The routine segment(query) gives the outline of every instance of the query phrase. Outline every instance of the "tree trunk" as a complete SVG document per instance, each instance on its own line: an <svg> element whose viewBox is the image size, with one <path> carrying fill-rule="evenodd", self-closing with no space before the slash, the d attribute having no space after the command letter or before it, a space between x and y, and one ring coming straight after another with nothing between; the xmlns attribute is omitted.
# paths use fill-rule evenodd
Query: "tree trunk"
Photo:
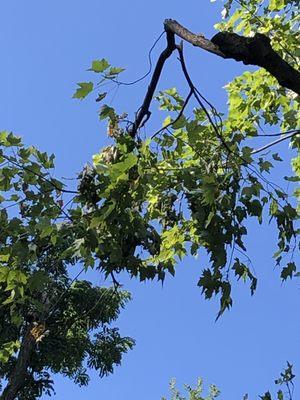
<svg viewBox="0 0 300 400"><path fill-rule="evenodd" d="M24 335L20 349L14 369L11 374L9 378L8 383L2 394L1 400L14 400L18 396L18 392L22 389L26 376L28 368L30 364L30 357L35 347L35 338L31 335L32 324L27 329Z"/></svg>

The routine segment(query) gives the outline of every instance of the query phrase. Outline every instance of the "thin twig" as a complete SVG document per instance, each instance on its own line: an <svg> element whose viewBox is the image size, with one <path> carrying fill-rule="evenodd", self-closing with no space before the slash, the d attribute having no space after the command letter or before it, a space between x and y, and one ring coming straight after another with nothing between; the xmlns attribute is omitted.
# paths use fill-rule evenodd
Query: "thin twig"
<svg viewBox="0 0 300 400"><path fill-rule="evenodd" d="M203 103L191 79L187 70L183 53L183 42L181 42L181 45L177 46L177 49L179 54L179 58L181 65L183 73L190 88L194 96L198 102L200 106L206 115L214 130L217 136L220 140L223 145L227 150L230 154L232 151L229 147L219 130L218 128L212 119L209 113Z"/></svg>
<svg viewBox="0 0 300 400"><path fill-rule="evenodd" d="M263 134L257 134L252 136L250 136L254 138L259 137L273 137L286 135L292 133L298 133L296 132L300 133L300 129L293 129L288 131L270 134L265 133Z"/></svg>
<svg viewBox="0 0 300 400"><path fill-rule="evenodd" d="M181 117L182 116L185 109L190 99L193 94L193 92L191 89L179 113L177 117L172 121L160 129L151 136L151 140L163 131L171 126L173 126Z"/></svg>
<svg viewBox="0 0 300 400"><path fill-rule="evenodd" d="M265 150L283 141L299 134L299 131L298 131L291 133L272 142L260 148L256 149L251 152L251 155L253 155Z"/></svg>
<svg viewBox="0 0 300 400"><path fill-rule="evenodd" d="M257 175L260 179L273 188L278 187L282 191L284 190L276 184L267 180L257 169L255 166L250 166L246 159L244 158L242 154L231 149L230 148L223 137L221 132L219 132L218 128L213 122L211 117L206 108L201 100L195 87L190 77L186 67L184 58L183 53L183 42L181 45L176 47L179 52L182 69L185 77L190 87L193 91L194 96L198 102L200 106L205 113L207 117L212 125L215 132L217 136L220 140L222 145L227 149L228 153L240 158L243 162L246 168L250 170L253 173Z"/></svg>
<svg viewBox="0 0 300 400"><path fill-rule="evenodd" d="M161 38L165 33L165 31L163 31L155 41L151 48L150 49L148 55L149 64L149 68L147 72L141 77L133 81L129 82L125 82L119 81L116 79L110 79L110 80L118 85L126 86L130 86L135 84L143 80L144 79L151 73L152 69L152 61L151 56L152 52Z"/></svg>
<svg viewBox="0 0 300 400"><path fill-rule="evenodd" d="M79 272L71 281L68 286L59 297L58 299L50 309L49 309L47 317L46 316L45 321L47 321L56 310L58 305L60 302L65 296L67 292L68 292L72 285L86 269L84 266Z"/></svg>
<svg viewBox="0 0 300 400"><path fill-rule="evenodd" d="M25 166L13 160L8 156L5 156L7 155L1 153L1 157L2 157L12 164L22 169L23 170L31 173L43 180L51 185L57 190L64 193L69 193L76 194L80 193L78 191L74 191L63 189L57 185L51 180L47 178L41 174L32 170L28 167Z"/></svg>

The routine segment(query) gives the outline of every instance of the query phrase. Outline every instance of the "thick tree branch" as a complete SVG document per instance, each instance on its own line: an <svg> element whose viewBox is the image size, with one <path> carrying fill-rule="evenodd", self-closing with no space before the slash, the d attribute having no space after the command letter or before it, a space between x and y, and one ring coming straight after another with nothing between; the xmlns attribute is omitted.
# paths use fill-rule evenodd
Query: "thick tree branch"
<svg viewBox="0 0 300 400"><path fill-rule="evenodd" d="M166 61L171 55L176 48L175 41L174 33L167 29L166 28L167 38L167 46L160 55L158 60L150 83L142 105L139 110L136 117L133 125L130 130L130 135L134 138L138 130L149 118L151 114L149 110L150 105L160 77L163 68Z"/></svg>
<svg viewBox="0 0 300 400"><path fill-rule="evenodd" d="M15 366L9 378L8 383L1 396L1 400L12 400L16 399L18 395L24 384L27 373L28 368L30 364L30 358L33 351L35 347L35 339L31 333L32 325L30 325L25 332L19 353L17 359Z"/></svg>
<svg viewBox="0 0 300 400"><path fill-rule="evenodd" d="M168 18L164 23L165 30L167 35L167 45L160 55L156 64L152 77L142 104L136 115L135 121L129 130L129 134L134 138L140 128L144 125L151 115L149 108L161 74L166 61L171 55L176 48L180 50L175 41L175 35L192 44L225 59L230 58L241 61L245 64L250 64L259 66L264 68L274 76L281 85L292 90L296 93L300 94L300 73L291 66L278 55L272 48L269 38L261 34L257 34L252 38L240 36L234 33L226 32L221 32L214 36L211 40L207 39L201 34L195 34L191 32L176 21ZM191 86L191 82L189 82L191 88L199 103L199 100L195 88ZM182 65L185 63L181 61Z"/></svg>
<svg viewBox="0 0 300 400"><path fill-rule="evenodd" d="M207 51L217 55L226 59L226 55L220 50L218 46L211 41L209 39L205 38L203 34L195 34L191 32L176 21L177 20L170 19L166 19L164 22L165 29L170 31L174 33L175 35L197 47L199 47Z"/></svg>
<svg viewBox="0 0 300 400"><path fill-rule="evenodd" d="M250 64L265 68L271 74L276 78L280 85L289 89L300 95L300 72L295 69L280 57L273 49L270 43L270 39L266 36L262 34L257 34L253 37L245 37L229 32L220 32L214 36L211 40L207 39L202 35L198 35L191 32L176 21L171 19L167 19L164 24L166 30L172 32L179 37L195 46L217 55L225 59L229 58L237 61L241 61L246 65Z"/></svg>

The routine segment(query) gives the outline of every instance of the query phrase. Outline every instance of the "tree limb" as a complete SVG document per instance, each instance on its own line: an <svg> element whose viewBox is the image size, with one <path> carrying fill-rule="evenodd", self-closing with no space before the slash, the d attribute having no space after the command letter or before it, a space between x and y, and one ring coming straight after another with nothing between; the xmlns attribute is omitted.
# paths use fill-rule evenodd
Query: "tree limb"
<svg viewBox="0 0 300 400"><path fill-rule="evenodd" d="M297 130L274 141L263 146L263 147L256 149L251 152L251 155L253 155L265 150L281 142L294 136L299 135L299 130Z"/></svg>
<svg viewBox="0 0 300 400"><path fill-rule="evenodd" d="M202 110L203 110L212 126L216 134L223 146L227 149L228 153L232 153L232 152L218 127L214 122L208 111L202 101L187 70L183 53L183 42L181 42L181 46L177 46L177 48L179 55L179 59L183 73L192 93L199 104Z"/></svg>
<svg viewBox="0 0 300 400"><path fill-rule="evenodd" d="M176 48L175 41L174 33L166 29L167 37L167 46L162 52L159 57L150 83L147 91L142 105L139 110L137 114L134 122L130 130L130 135L134 138L138 130L149 118L151 114L149 110L150 105L160 77L163 68L166 60L168 59Z"/></svg>
<svg viewBox="0 0 300 400"><path fill-rule="evenodd" d="M1 396L1 400L12 400L16 399L18 395L24 384L27 373L28 367L30 364L30 358L33 351L35 347L35 339L31 333L32 325L29 325L24 335L19 353L17 357L16 363L14 368L8 380L8 383Z"/></svg>
<svg viewBox="0 0 300 400"><path fill-rule="evenodd" d="M207 39L202 35L198 35L191 32L176 21L168 18L164 23L166 31L172 32L179 37L195 46L219 56L225 59L233 59L237 61L241 61L246 65L250 64L265 68L268 72L276 78L280 85L289 89L300 95L300 72L295 69L279 56L273 49L270 43L270 39L266 36L258 33L253 37L244 37L235 33L227 32L218 32L211 40Z"/></svg>

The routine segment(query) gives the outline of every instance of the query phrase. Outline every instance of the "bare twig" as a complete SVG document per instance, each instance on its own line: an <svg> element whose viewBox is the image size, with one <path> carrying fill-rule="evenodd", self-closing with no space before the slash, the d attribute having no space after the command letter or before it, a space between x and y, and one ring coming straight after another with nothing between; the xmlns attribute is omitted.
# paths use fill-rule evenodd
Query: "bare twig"
<svg viewBox="0 0 300 400"><path fill-rule="evenodd" d="M260 137L272 137L281 136L293 133L300 133L300 129L293 129L288 131L270 134L265 133L263 134L257 134L253 136L253 138Z"/></svg>
<svg viewBox="0 0 300 400"><path fill-rule="evenodd" d="M181 117L182 116L185 109L190 99L193 94L193 92L191 89L180 111L177 116L174 120L167 124L157 131L151 136L151 140L163 131L171 126L173 126Z"/></svg>
<svg viewBox="0 0 300 400"><path fill-rule="evenodd" d="M191 79L187 70L184 58L183 51L183 43L182 41L181 45L177 46L177 49L179 54L179 58L181 65L183 73L189 86L191 91L199 104L202 110L203 110L212 126L217 136L221 142L223 146L227 149L228 153L232 153L232 151L229 147L213 120L211 116L204 105Z"/></svg>
<svg viewBox="0 0 300 400"><path fill-rule="evenodd" d="M125 82L117 80L118 79L108 78L106 76L106 79L110 79L110 80L118 85L127 86L131 86L143 80L144 79L151 73L152 69L152 60L151 56L152 52L157 44L161 38L165 33L165 31L163 31L155 41L151 48L150 49L148 55L149 64L149 68L147 72L141 77L133 81L129 82Z"/></svg>
<svg viewBox="0 0 300 400"><path fill-rule="evenodd" d="M256 149L251 152L251 155L253 155L265 150L283 141L299 134L299 131L295 131L270 143L260 148Z"/></svg>
<svg viewBox="0 0 300 400"><path fill-rule="evenodd" d="M193 91L193 93L201 108L202 108L206 115L222 145L225 147L228 153L234 155L243 161L245 167L250 171L256 175L263 181L269 185L273 188L277 187L283 191L278 185L269 181L259 172L255 166L250 166L248 162L241 153L237 152L229 147L222 134L222 133L214 123L211 117L199 96L199 92L194 85L187 71L183 54L183 47L181 43L181 46L176 46L179 52L181 65L183 70L184 75L190 87Z"/></svg>

